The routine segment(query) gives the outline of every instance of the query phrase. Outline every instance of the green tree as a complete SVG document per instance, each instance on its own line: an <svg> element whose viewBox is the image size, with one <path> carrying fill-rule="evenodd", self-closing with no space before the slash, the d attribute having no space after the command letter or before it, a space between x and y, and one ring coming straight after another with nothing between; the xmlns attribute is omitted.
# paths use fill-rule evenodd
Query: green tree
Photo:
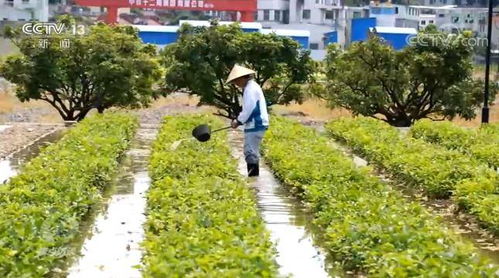
<svg viewBox="0 0 499 278"><path fill-rule="evenodd" d="M381 119L395 126L409 126L415 121L422 118L450 119L458 115L466 119L473 119L476 115L476 111L482 100L483 82L473 80L471 56L473 51L468 40L472 34L449 35L438 31L433 27L418 34L411 45L400 51L396 51L379 37L373 35L365 42L354 43L347 51L341 51L335 46L329 47L326 62L328 82L327 88L319 93L334 107L342 107L350 110L354 113ZM494 99L496 89L491 91Z"/></svg>
<svg viewBox="0 0 499 278"><path fill-rule="evenodd" d="M20 50L21 54L8 57L0 67L0 75L11 82L17 85L16 94L21 101L42 100L51 104L59 113L64 120L82 120L90 110L95 108L101 113L106 109L114 106L121 107L138 107L148 105L156 93L152 86L161 78L160 65L156 58L156 50L154 46L142 44L136 32L132 27L116 26L108 26L104 24L98 24L88 28L86 34L80 36L69 33L65 33L58 35L53 34L41 36L28 36L15 29L8 29L4 32L15 44ZM63 18L62 22L68 24L68 18Z"/></svg>
<svg viewBox="0 0 499 278"><path fill-rule="evenodd" d="M293 101L301 102L304 96L301 84L308 81L314 68L314 64L307 51L303 50L297 42L289 38L273 35L265 35L257 32L251 33L244 33L237 24L222 26L217 26L215 22L211 27L193 27L185 24L179 31L180 35L177 42L166 47L162 53L164 66L166 67L165 86L165 94L180 91L200 97L200 104L213 105L219 109L217 115L234 119L242 109L239 101L240 91L234 86L224 83L233 65L237 63L247 65L256 71L255 81L261 85L268 102L278 104L287 104Z"/></svg>

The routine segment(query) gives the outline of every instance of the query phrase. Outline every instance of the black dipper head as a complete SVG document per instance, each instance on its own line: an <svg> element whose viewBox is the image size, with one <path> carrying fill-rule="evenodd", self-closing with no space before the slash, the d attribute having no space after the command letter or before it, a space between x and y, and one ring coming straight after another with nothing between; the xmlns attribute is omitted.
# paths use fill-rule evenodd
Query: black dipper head
<svg viewBox="0 0 499 278"><path fill-rule="evenodd" d="M205 142L209 140L211 137L211 130L209 126L204 124L202 124L193 129L192 134L197 140L201 142Z"/></svg>

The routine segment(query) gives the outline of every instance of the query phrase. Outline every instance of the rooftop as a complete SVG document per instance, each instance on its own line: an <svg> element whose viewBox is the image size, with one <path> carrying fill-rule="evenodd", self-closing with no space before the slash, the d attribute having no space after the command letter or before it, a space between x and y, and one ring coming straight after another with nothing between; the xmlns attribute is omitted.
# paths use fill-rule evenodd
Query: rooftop
<svg viewBox="0 0 499 278"><path fill-rule="evenodd" d="M417 30L414 28L410 28L394 27L376 26L370 28L370 31L373 31L377 33L382 33L401 34L417 34Z"/></svg>

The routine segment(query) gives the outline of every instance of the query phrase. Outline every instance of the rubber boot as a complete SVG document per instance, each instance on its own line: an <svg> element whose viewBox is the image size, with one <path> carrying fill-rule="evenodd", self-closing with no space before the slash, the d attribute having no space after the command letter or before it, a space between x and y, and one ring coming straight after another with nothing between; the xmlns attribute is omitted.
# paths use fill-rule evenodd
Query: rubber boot
<svg viewBox="0 0 499 278"><path fill-rule="evenodd" d="M248 177L259 176L259 164L247 164L248 176Z"/></svg>

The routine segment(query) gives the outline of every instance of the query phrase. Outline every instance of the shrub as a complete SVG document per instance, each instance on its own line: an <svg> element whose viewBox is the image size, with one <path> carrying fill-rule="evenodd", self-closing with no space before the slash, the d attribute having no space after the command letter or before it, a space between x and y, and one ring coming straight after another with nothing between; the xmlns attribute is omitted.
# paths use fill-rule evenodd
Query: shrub
<svg viewBox="0 0 499 278"><path fill-rule="evenodd" d="M145 241L143 245L146 251L144 259L144 277L276 277L277 269L274 259L274 250L259 214L251 191L237 172L236 163L231 157L226 138L219 134L213 136L210 141L203 143L192 140L183 141L175 151L169 148L174 141L190 137L192 128L198 124L209 122L213 127L221 126L220 122L209 116L187 116L183 117L167 117L154 144L150 164L150 171L153 182L147 195L148 203Z"/></svg>
<svg viewBox="0 0 499 278"><path fill-rule="evenodd" d="M347 270L359 270L371 277L492 277L498 266L490 265L478 256L472 245L458 236L417 203L407 200L399 193L377 179L369 175L369 168L356 168L352 161L329 145L327 139L318 135L312 130L282 118L274 119L264 142L264 154L278 177L287 184L299 188L305 201L309 204L314 215L316 224L321 228L322 240L331 257Z"/></svg>
<svg viewBox="0 0 499 278"><path fill-rule="evenodd" d="M343 119L335 120L328 124L327 129L332 136L342 141L373 162L387 170L394 178L403 183L424 189L430 197L447 198L453 195L454 200L463 208L476 215L480 221L492 231L499 232L499 224L497 215L499 214L499 202L490 207L483 207L484 205L491 206L490 202L485 203L482 199L494 199L499 192L499 176L495 171L483 163L455 150L449 150L409 137L401 136L397 130L385 123L372 119L359 117L355 119Z"/></svg>
<svg viewBox="0 0 499 278"><path fill-rule="evenodd" d="M93 116L81 122L68 132L59 142L44 149L41 154L25 165L21 173L0 188L0 276L5 277L40 277L50 275L56 268L61 266L66 258L75 253L72 243L81 236L80 224L93 206L101 201L103 190L111 180L118 165L118 159L127 148L137 125L136 119L130 116L117 114L104 114Z"/></svg>

